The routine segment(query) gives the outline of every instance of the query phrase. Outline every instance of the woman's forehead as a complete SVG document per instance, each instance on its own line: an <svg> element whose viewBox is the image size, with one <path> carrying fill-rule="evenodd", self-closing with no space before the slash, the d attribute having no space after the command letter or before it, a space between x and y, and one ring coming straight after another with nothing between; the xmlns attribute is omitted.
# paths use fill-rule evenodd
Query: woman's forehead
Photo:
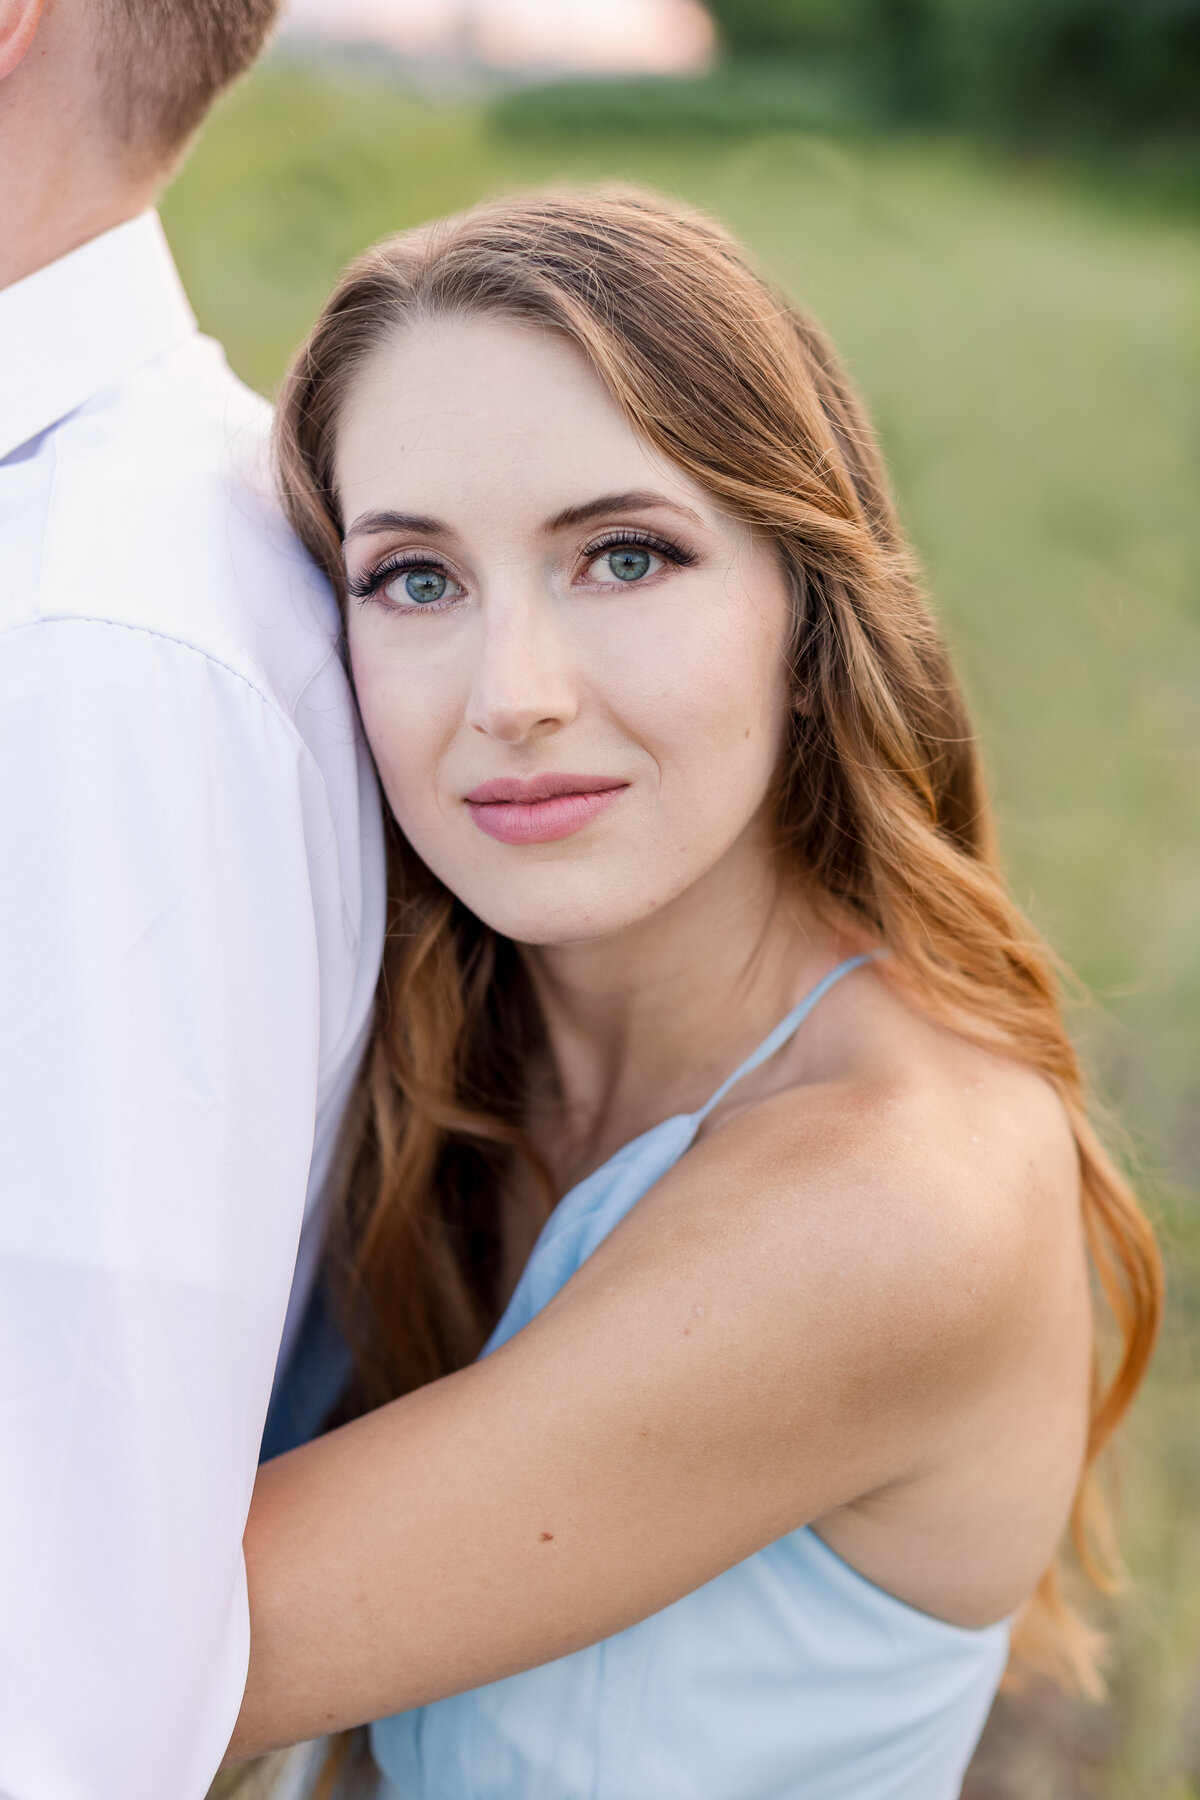
<svg viewBox="0 0 1200 1800"><path fill-rule="evenodd" d="M478 516L500 502L538 524L600 495L654 492L705 517L717 518L714 504L694 480L638 434L583 354L562 333L500 316L418 321L394 333L369 356L348 392L337 431L336 474L343 515L349 521L365 510L399 507L410 514Z"/></svg>
<svg viewBox="0 0 1200 1800"><path fill-rule="evenodd" d="M568 415L586 418L593 429L619 434L630 429L614 400L579 348L561 334L531 323L500 316L453 316L414 320L389 333L370 353L350 384L338 424L342 443L378 422L391 431L421 432L430 421L442 427L507 427L529 430Z"/></svg>

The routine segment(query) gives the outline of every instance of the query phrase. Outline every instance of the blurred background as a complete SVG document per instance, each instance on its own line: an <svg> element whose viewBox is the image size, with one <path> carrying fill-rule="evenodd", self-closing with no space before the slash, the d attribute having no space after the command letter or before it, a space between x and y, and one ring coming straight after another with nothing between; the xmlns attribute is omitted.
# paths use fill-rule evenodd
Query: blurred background
<svg viewBox="0 0 1200 1800"><path fill-rule="evenodd" d="M343 261L376 237L494 193L557 178L637 178L716 211L834 335L880 426L901 503L978 712L1017 893L1092 994L1075 1018L1099 1085L1127 1134L1126 1154L1168 1243L1171 1317L1155 1374L1111 1469L1132 1586L1108 1616L1113 1638L1112 1703L1097 1709L1036 1686L1000 1700L967 1785L968 1800L1200 1800L1200 0L709 0L375 0L294 0L275 51L219 112L167 200L163 217L202 325L223 340L240 375L269 395Z"/></svg>

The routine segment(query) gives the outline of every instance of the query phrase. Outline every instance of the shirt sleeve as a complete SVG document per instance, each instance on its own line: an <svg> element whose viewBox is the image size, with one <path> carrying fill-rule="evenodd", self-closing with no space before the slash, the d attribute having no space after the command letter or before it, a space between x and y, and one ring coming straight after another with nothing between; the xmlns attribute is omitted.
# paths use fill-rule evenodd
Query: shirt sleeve
<svg viewBox="0 0 1200 1800"><path fill-rule="evenodd" d="M241 1540L301 1226L318 1078L318 966L306 845L319 830L320 783L296 731L247 681L182 643L106 622L66 620L11 632L0 655L0 1670L0 1793L8 1800L201 1800L225 1750L244 1688L249 1634Z"/></svg>

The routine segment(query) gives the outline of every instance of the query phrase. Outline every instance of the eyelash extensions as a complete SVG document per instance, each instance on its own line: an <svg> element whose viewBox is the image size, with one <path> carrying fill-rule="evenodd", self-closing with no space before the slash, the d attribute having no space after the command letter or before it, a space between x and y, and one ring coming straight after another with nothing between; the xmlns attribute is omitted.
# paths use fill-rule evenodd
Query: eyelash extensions
<svg viewBox="0 0 1200 1800"><path fill-rule="evenodd" d="M690 568L697 560L696 554L675 542L651 532L618 528L602 534L581 548L580 554L581 560L590 561L607 550L620 547L649 549L677 566Z"/></svg>
<svg viewBox="0 0 1200 1800"><path fill-rule="evenodd" d="M654 532L615 528L586 543L579 551L580 561L589 562L608 550L621 547L648 549L678 567L691 567L698 561L696 554L683 546ZM356 576L347 576L346 587L349 597L362 602L369 600L396 576L415 569L437 570L451 580L455 579L445 563L437 556L405 552L385 557L380 563ZM422 610L436 611L436 603Z"/></svg>
<svg viewBox="0 0 1200 1800"><path fill-rule="evenodd" d="M418 569L430 569L446 575L447 579L454 579L449 570L437 557L412 553L400 553L386 558L373 568L368 569L358 576L347 576L346 585L348 595L356 600L365 601L374 595L395 576Z"/></svg>

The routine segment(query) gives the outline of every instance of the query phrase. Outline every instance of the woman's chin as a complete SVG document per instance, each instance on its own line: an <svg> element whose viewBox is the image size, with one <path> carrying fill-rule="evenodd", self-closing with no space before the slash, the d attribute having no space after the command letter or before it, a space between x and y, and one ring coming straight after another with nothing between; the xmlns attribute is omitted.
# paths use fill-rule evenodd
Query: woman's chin
<svg viewBox="0 0 1200 1800"><path fill-rule="evenodd" d="M477 892L456 889L458 898L491 929L517 943L533 948L551 948L595 941L613 936L655 915L664 901L658 895L606 895L597 883L588 892L509 896L497 891L495 885Z"/></svg>
<svg viewBox="0 0 1200 1800"><path fill-rule="evenodd" d="M472 907L478 917L494 931L518 944L531 948L556 948L578 943L592 942L612 936L636 922L643 914L610 916L605 909L590 908L585 911L559 907L549 913L519 909L508 910L491 905L486 908Z"/></svg>

